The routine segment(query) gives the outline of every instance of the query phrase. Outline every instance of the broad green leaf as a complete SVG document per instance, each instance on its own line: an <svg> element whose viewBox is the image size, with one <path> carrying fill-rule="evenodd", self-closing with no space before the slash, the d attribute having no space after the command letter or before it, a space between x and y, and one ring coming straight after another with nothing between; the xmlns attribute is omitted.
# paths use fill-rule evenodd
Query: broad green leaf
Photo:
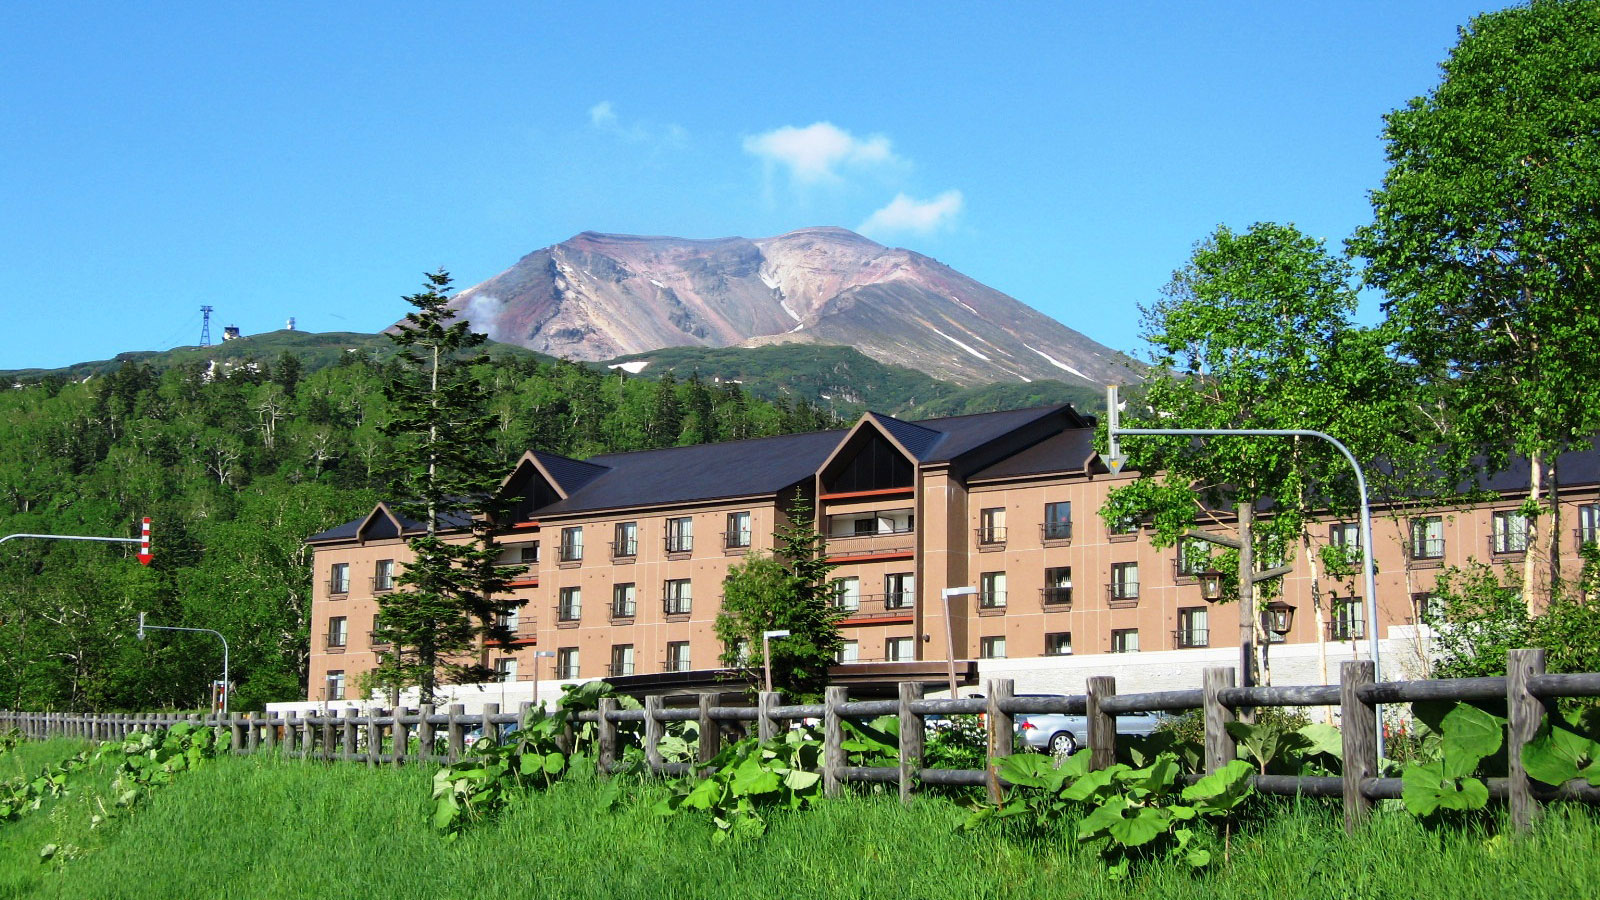
<svg viewBox="0 0 1600 900"><path fill-rule="evenodd" d="M996 769L1000 777L1016 785L1037 788L1046 788L1057 792L1068 776L1066 771L1056 768L1054 759L1048 755L1037 753L1018 753L996 759Z"/></svg>
<svg viewBox="0 0 1600 900"><path fill-rule="evenodd" d="M1061 796L1065 799L1082 801L1105 788L1120 774L1130 770L1126 765L1118 764L1105 769L1090 771L1078 777L1061 791Z"/></svg>
<svg viewBox="0 0 1600 900"><path fill-rule="evenodd" d="M1600 786L1600 744L1582 735L1560 728L1552 728L1523 747L1522 758L1527 774L1536 780L1552 785L1558 785L1575 778L1585 778L1591 785Z"/></svg>
<svg viewBox="0 0 1600 900"><path fill-rule="evenodd" d="M1460 777L1472 774L1482 759L1493 754L1501 747L1505 720L1461 702L1442 721L1442 746L1445 763L1445 775L1452 777Z"/></svg>
<svg viewBox="0 0 1600 900"><path fill-rule="evenodd" d="M791 791L802 792L812 788L822 779L820 774L791 768L784 776L784 783Z"/></svg>
<svg viewBox="0 0 1600 900"><path fill-rule="evenodd" d="M1298 733L1305 738L1307 743L1304 752L1311 754L1326 754L1342 760L1342 735L1337 727L1326 723L1311 723L1299 729Z"/></svg>

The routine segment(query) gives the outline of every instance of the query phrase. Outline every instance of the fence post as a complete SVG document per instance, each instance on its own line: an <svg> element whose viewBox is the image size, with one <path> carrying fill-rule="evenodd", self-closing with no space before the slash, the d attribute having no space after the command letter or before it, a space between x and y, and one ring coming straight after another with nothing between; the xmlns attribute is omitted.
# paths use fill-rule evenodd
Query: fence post
<svg viewBox="0 0 1600 900"><path fill-rule="evenodd" d="M1221 691L1236 686L1236 670L1230 667L1206 667L1203 671L1203 694L1205 771L1214 772L1235 759L1237 755L1235 740L1226 730L1226 723L1236 720L1232 710L1223 705L1220 698Z"/></svg>
<svg viewBox="0 0 1600 900"><path fill-rule="evenodd" d="M711 713L712 699L711 695L702 693L698 697L698 726L699 736L697 746L697 761L701 768L701 775L710 773L707 764L719 753L721 733L717 721L712 718Z"/></svg>
<svg viewBox="0 0 1600 900"><path fill-rule="evenodd" d="M335 726L334 719L335 713L330 709L324 708L321 719L321 740L322 756L325 761L331 761L335 758L334 749L335 743L334 730Z"/></svg>
<svg viewBox="0 0 1600 900"><path fill-rule="evenodd" d="M267 712L263 724L264 731L263 738L264 749L269 753L276 749L278 744L277 735L277 725L274 724L274 717L271 712Z"/></svg>
<svg viewBox="0 0 1600 900"><path fill-rule="evenodd" d="M845 762L845 752L843 748L843 722L840 706L847 701L847 688L842 686L830 686L825 689L825 701L823 775L824 795L828 797L838 797L842 792L841 770Z"/></svg>
<svg viewBox="0 0 1600 900"><path fill-rule="evenodd" d="M616 763L618 723L610 717L617 710L617 700L613 697L605 697L598 701L596 729L597 757L597 768L600 774L609 775Z"/></svg>
<svg viewBox="0 0 1600 900"><path fill-rule="evenodd" d="M434 714L434 705L430 703L424 703L420 705L417 733L419 743L418 758L424 760L432 760L434 753L434 725L429 721Z"/></svg>
<svg viewBox="0 0 1600 900"><path fill-rule="evenodd" d="M924 691L922 683L910 681L901 681L898 686L899 774L899 788L901 803L909 805L919 777L924 753L925 737L925 724L923 716L912 711L911 703L922 698Z"/></svg>
<svg viewBox="0 0 1600 900"><path fill-rule="evenodd" d="M341 760L352 761L356 758L357 742L357 731L355 719L359 711L356 707L346 707L341 714L342 736L342 747Z"/></svg>
<svg viewBox="0 0 1600 900"><path fill-rule="evenodd" d="M1115 763L1115 718L1101 711L1101 701L1116 694L1115 678L1111 676L1093 676L1087 679L1087 739L1091 753L1090 769L1104 769Z"/></svg>
<svg viewBox="0 0 1600 900"><path fill-rule="evenodd" d="M404 706L394 708L393 715L393 722L391 730L392 747L391 764L397 767L404 763L409 749L409 731L407 726L402 722L402 718L408 711Z"/></svg>
<svg viewBox="0 0 1600 900"><path fill-rule="evenodd" d="M527 728L531 720L533 713L534 705L532 701L521 701L518 708L517 730L522 730Z"/></svg>
<svg viewBox="0 0 1600 900"><path fill-rule="evenodd" d="M1528 691L1529 678L1544 673L1546 669L1546 649L1511 649L1507 655L1508 742L1507 746L1509 805L1513 826L1518 831L1529 831L1541 813L1540 805L1531 792L1531 787L1522 759L1523 746L1535 737L1546 710L1544 703Z"/></svg>
<svg viewBox="0 0 1600 900"><path fill-rule="evenodd" d="M286 757L296 757L301 747L299 712L293 710L285 711L284 742L283 752Z"/></svg>
<svg viewBox="0 0 1600 900"><path fill-rule="evenodd" d="M250 737L247 720L239 714L231 714L229 723L230 731L230 749L235 754L243 754L249 752L248 742ZM159 722L155 727L160 727Z"/></svg>
<svg viewBox="0 0 1600 900"><path fill-rule="evenodd" d="M464 727L460 719L464 714L464 704L450 704L447 709L447 738L446 763L453 763L459 760L463 752L464 738Z"/></svg>
<svg viewBox="0 0 1600 900"><path fill-rule="evenodd" d="M987 695L987 741L986 780L990 801L998 806L1003 800L1003 792L997 766L997 758L1012 755L1014 740L1013 715L1002 710L1002 701L1010 699L1014 694L1014 679L991 679L988 684Z"/></svg>
<svg viewBox="0 0 1600 900"><path fill-rule="evenodd" d="M757 720L758 740L763 743L776 739L780 729L779 723L771 714L772 709L779 704L780 696L779 692L759 692L758 697L758 716Z"/></svg>
<svg viewBox="0 0 1600 900"><path fill-rule="evenodd" d="M498 703L485 703L481 713L480 740L491 740L498 745L499 739L498 726L491 722L491 718L498 715L500 710Z"/></svg>
<svg viewBox="0 0 1600 900"><path fill-rule="evenodd" d="M1341 725L1343 757L1343 798L1347 831L1353 831L1369 818L1372 804L1362 791L1363 781L1376 777L1378 764L1376 744L1377 733L1376 712L1373 706L1361 700L1359 694L1360 689L1374 682L1375 668L1371 660L1342 662L1340 672Z"/></svg>
<svg viewBox="0 0 1600 900"><path fill-rule="evenodd" d="M663 706L663 698L659 695L650 695L645 698L644 741L648 768L653 773L660 774L663 762L659 746L664 734L663 724L659 716Z"/></svg>

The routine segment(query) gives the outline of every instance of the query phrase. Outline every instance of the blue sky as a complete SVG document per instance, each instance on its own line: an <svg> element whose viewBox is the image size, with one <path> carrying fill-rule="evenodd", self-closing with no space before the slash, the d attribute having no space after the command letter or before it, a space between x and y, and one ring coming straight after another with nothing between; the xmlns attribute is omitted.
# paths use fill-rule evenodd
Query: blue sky
<svg viewBox="0 0 1600 900"><path fill-rule="evenodd" d="M1381 115L1432 88L1459 26L1488 5L1470 2L1011 4L772 4L12 3L0 9L0 263L8 277L8 327L0 330L0 368L51 366L197 342L200 304L214 305L213 336L232 323L249 333L273 330L294 315L303 331L377 331L401 316L424 271L446 266L464 287L494 275L528 253L586 230L695 237L766 236L809 225L843 225L932 256L1119 350L1139 351L1137 304L1151 302L1196 241L1219 225L1288 220L1337 245L1370 215L1366 197L1384 173Z"/></svg>

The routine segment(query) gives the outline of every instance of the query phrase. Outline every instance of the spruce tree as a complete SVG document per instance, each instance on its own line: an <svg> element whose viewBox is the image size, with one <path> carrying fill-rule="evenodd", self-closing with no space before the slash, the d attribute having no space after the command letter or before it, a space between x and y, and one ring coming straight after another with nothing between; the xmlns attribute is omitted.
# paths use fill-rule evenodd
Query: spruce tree
<svg viewBox="0 0 1600 900"><path fill-rule="evenodd" d="M394 647L378 666L373 678L396 694L405 687L417 685L425 702L432 697L441 674L453 681L482 681L489 676L483 661L461 663L478 642L509 638L496 621L510 606L504 594L512 571L494 566L500 551L494 539L497 508L493 493L504 468L486 453L493 424L483 386L473 379L470 368L486 361L482 353L462 359L463 352L483 344L486 335L474 332L448 307L450 276L442 270L428 275L422 291L404 298L415 308L390 336L399 349L398 363L384 387L392 412L384 431L395 440L398 477L391 485L398 513L423 525L423 533L407 542L414 556L397 580L397 590L382 596L375 638ZM465 528L471 533L468 541L448 540L445 533Z"/></svg>

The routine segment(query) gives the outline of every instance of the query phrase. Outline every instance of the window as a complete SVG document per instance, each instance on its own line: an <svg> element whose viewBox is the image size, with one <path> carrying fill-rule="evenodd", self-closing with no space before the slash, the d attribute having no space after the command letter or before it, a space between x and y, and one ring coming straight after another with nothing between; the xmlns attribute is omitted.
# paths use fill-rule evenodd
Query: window
<svg viewBox="0 0 1600 900"><path fill-rule="evenodd" d="M675 641L667 643L667 651L666 670L670 672L680 672L689 671L691 667L690 658L690 641Z"/></svg>
<svg viewBox="0 0 1600 900"><path fill-rule="evenodd" d="M914 639L910 637L887 638L885 645L885 654L886 660L891 662L902 661L911 661L914 657Z"/></svg>
<svg viewBox="0 0 1600 900"><path fill-rule="evenodd" d="M979 588L979 607L985 609L995 609L1004 608L1007 604L1006 573L1002 572L981 573Z"/></svg>
<svg viewBox="0 0 1600 900"><path fill-rule="evenodd" d="M1579 525L1576 534L1580 551L1585 544L1600 544L1600 504L1585 504L1578 507Z"/></svg>
<svg viewBox="0 0 1600 900"><path fill-rule="evenodd" d="M330 568L329 591L333 594L347 594L350 590L349 563L336 563Z"/></svg>
<svg viewBox="0 0 1600 900"><path fill-rule="evenodd" d="M1045 517L1043 527L1043 540L1066 540L1071 538L1071 502L1066 502L1045 503Z"/></svg>
<svg viewBox="0 0 1600 900"><path fill-rule="evenodd" d="M858 641L852 640L846 640L841 643L837 657L837 661L841 664L853 664L859 662L859 645Z"/></svg>
<svg viewBox="0 0 1600 900"><path fill-rule="evenodd" d="M1523 553L1527 550L1528 532L1528 520L1518 511L1512 509L1493 512L1492 529L1492 553L1497 554Z"/></svg>
<svg viewBox="0 0 1600 900"><path fill-rule="evenodd" d="M860 579L856 577L837 578L832 582L834 591L834 605L838 608L848 611L857 611L860 606Z"/></svg>
<svg viewBox="0 0 1600 900"><path fill-rule="evenodd" d="M1135 601L1140 597L1138 564L1134 562L1113 563L1111 569L1110 600L1115 601Z"/></svg>
<svg viewBox="0 0 1600 900"><path fill-rule="evenodd" d="M1140 651L1138 629L1116 629L1111 632L1111 653L1135 653Z"/></svg>
<svg viewBox="0 0 1600 900"><path fill-rule="evenodd" d="M1195 577L1211 568L1211 550L1206 542L1191 538L1183 541L1178 545L1177 564L1177 575L1181 577Z"/></svg>
<svg viewBox="0 0 1600 900"><path fill-rule="evenodd" d="M611 613L612 618L633 618L636 614L636 583L620 583L615 585L614 584Z"/></svg>
<svg viewBox="0 0 1600 900"><path fill-rule="evenodd" d="M347 644L348 635L347 626L347 618L343 616L329 618L326 644L327 648L344 648Z"/></svg>
<svg viewBox="0 0 1600 900"><path fill-rule="evenodd" d="M1329 545L1354 550L1361 549L1359 523L1333 523L1329 529Z"/></svg>
<svg viewBox="0 0 1600 900"><path fill-rule="evenodd" d="M564 680L580 678L579 647L564 647L557 650L556 665L556 678Z"/></svg>
<svg viewBox="0 0 1600 900"><path fill-rule="evenodd" d="M525 565L537 565L540 561L540 541L534 541L532 542L523 544L518 547L518 563Z"/></svg>
<svg viewBox="0 0 1600 900"><path fill-rule="evenodd" d="M1441 559L1444 553L1443 519L1437 515L1410 520L1410 554L1413 559L1422 560Z"/></svg>
<svg viewBox="0 0 1600 900"><path fill-rule="evenodd" d="M1361 598L1334 598L1332 605L1332 621L1329 622L1333 640L1357 640L1365 637L1365 611Z"/></svg>
<svg viewBox="0 0 1600 900"><path fill-rule="evenodd" d="M980 523L978 531L978 543L983 544L998 544L1006 542L1005 507L982 509L980 513Z"/></svg>
<svg viewBox="0 0 1600 900"><path fill-rule="evenodd" d="M1124 537L1137 535L1140 525L1138 517L1133 515L1121 515L1108 524L1108 532L1113 536Z"/></svg>
<svg viewBox="0 0 1600 900"><path fill-rule="evenodd" d="M729 549L747 548L751 546L751 522L750 513L746 511L728 513L727 520L727 529L725 535L725 547Z"/></svg>
<svg viewBox="0 0 1600 900"><path fill-rule="evenodd" d="M1045 637L1044 656L1063 656L1072 655L1072 636L1070 632L1059 632L1057 633L1047 633Z"/></svg>
<svg viewBox="0 0 1600 900"><path fill-rule="evenodd" d="M369 633L369 643L373 646L386 645L390 644L388 640L380 640L378 633L379 633L381 614L374 614L372 618L372 629Z"/></svg>
<svg viewBox="0 0 1600 900"><path fill-rule="evenodd" d="M345 700L345 674L343 670L331 670L326 674L325 700Z"/></svg>
<svg viewBox="0 0 1600 900"><path fill-rule="evenodd" d="M1057 605L1070 604L1072 599L1072 568L1067 566L1049 568L1045 569L1045 585L1043 589L1043 601L1045 605Z"/></svg>
<svg viewBox="0 0 1600 900"><path fill-rule="evenodd" d="M986 659L1001 659L1006 657L1006 638L1002 636L991 636L980 638L980 657Z"/></svg>
<svg viewBox="0 0 1600 900"><path fill-rule="evenodd" d="M912 511L908 509L899 509L862 513L854 513L829 516L827 522L827 536L831 538L842 538L868 536L882 534L903 534L912 532L914 517Z"/></svg>
<svg viewBox="0 0 1600 900"><path fill-rule="evenodd" d="M515 634L519 628L520 610L520 606L496 615L496 625L508 632Z"/></svg>
<svg viewBox="0 0 1600 900"><path fill-rule="evenodd" d="M743 666L748 665L750 658L750 641L746 638L736 638L733 642L730 648L732 657L735 661L735 665Z"/></svg>
<svg viewBox="0 0 1600 900"><path fill-rule="evenodd" d="M494 667L498 681L506 683L516 682L517 676L517 659L509 657L502 657L495 660Z"/></svg>
<svg viewBox="0 0 1600 900"><path fill-rule="evenodd" d="M1412 595L1413 610L1416 623L1431 624L1441 621L1443 614L1442 604L1433 592L1417 592Z"/></svg>
<svg viewBox="0 0 1600 900"><path fill-rule="evenodd" d="M688 552L692 550L693 544L693 519L688 517L667 518L666 547L667 552Z"/></svg>
<svg viewBox="0 0 1600 900"><path fill-rule="evenodd" d="M385 592L394 590L395 584L394 559L384 559L376 561L374 571L372 586L374 592Z"/></svg>
<svg viewBox="0 0 1600 900"><path fill-rule="evenodd" d="M691 584L690 579L672 579L665 582L664 599L664 610L667 615L686 615L690 613L692 607Z"/></svg>
<svg viewBox="0 0 1600 900"><path fill-rule="evenodd" d="M577 587L565 587L560 589L558 602L557 619L562 622L575 622L580 620L582 607L581 588Z"/></svg>
<svg viewBox="0 0 1600 900"><path fill-rule="evenodd" d="M612 546L613 557L625 558L637 556L637 541L638 533L637 522L618 522L614 528L614 540Z"/></svg>
<svg viewBox="0 0 1600 900"><path fill-rule="evenodd" d="M631 675L634 673L634 645L630 644L612 645L611 652L611 662L609 672L610 676L615 677Z"/></svg>
<svg viewBox="0 0 1600 900"><path fill-rule="evenodd" d="M1204 607L1178 609L1178 625L1175 644L1178 649L1209 647L1208 610Z"/></svg>
<svg viewBox="0 0 1600 900"><path fill-rule="evenodd" d="M584 530L582 526L566 527L561 530L560 557L560 562L574 562L581 561L583 557L583 542Z"/></svg>
<svg viewBox="0 0 1600 900"><path fill-rule="evenodd" d="M885 605L887 609L911 609L915 603L914 573L893 573L885 576Z"/></svg>

